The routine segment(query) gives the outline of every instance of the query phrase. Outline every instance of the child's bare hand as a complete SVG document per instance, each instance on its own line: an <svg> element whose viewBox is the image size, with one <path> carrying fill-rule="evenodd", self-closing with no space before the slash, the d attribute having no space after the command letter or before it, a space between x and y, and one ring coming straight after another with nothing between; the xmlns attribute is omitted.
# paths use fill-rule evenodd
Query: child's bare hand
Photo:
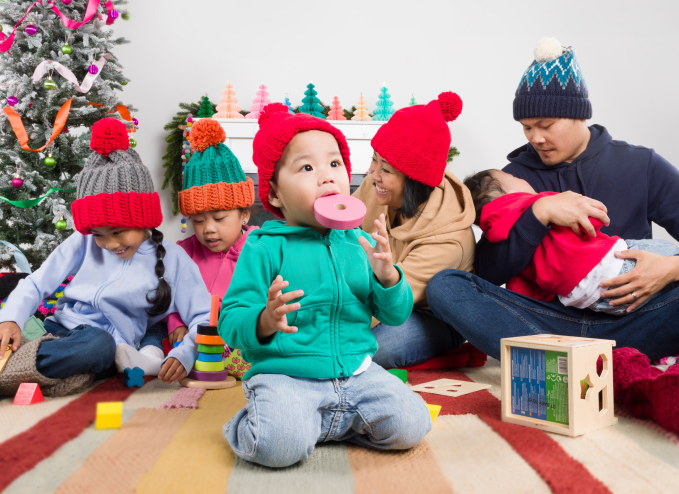
<svg viewBox="0 0 679 494"><path fill-rule="evenodd" d="M178 382L183 379L187 375L186 371L180 361L175 358L168 358L162 366L161 370L158 376L163 382L167 383L171 383Z"/></svg>
<svg viewBox="0 0 679 494"><path fill-rule="evenodd" d="M271 285L268 291L268 297L266 307L260 314L257 325L257 336L260 340L266 338L278 331L286 333L292 333L296 332L298 328L288 326L286 314L297 310L301 307L300 303L296 303L285 305L292 300L302 296L304 292L301 290L291 291L283 294L281 290L289 285L279 274Z"/></svg>
<svg viewBox="0 0 679 494"><path fill-rule="evenodd" d="M4 358L4 355L7 347L10 343L10 338L12 341L12 351L16 352L20 345L21 339L21 328L14 322L9 321L0 324L0 359Z"/></svg>
<svg viewBox="0 0 679 494"><path fill-rule="evenodd" d="M374 223L378 230L372 234L372 238L377 242L374 248L364 237L359 237L359 242L366 253L372 270L382 286L386 288L392 287L399 282L400 276L398 271L393 264L393 259L389 243L384 214L380 214L379 218Z"/></svg>
<svg viewBox="0 0 679 494"><path fill-rule="evenodd" d="M182 341L184 337L189 331L187 326L180 326L170 333L168 337L170 345L173 347L176 342Z"/></svg>

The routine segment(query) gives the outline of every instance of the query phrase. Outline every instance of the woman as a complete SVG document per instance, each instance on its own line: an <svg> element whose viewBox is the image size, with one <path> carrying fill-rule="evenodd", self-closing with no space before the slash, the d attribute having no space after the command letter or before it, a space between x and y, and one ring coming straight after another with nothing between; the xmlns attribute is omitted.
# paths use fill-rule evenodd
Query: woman
<svg viewBox="0 0 679 494"><path fill-rule="evenodd" d="M374 319L372 324L379 346L373 361L386 368L416 365L460 346L465 341L451 326L435 318L429 310L426 297L426 285L437 272L450 268L472 271L475 242L471 226L476 216L469 191L446 167L451 138L447 123L456 119L462 108L462 100L453 92L446 92L426 105L416 105L399 110L379 130L371 142L374 153L369 173L354 194L366 204L368 210L361 229L368 232L375 231L374 222L382 212L388 220L389 241L394 258L403 271L413 291L414 301L413 312L406 323L397 327L390 327Z"/></svg>

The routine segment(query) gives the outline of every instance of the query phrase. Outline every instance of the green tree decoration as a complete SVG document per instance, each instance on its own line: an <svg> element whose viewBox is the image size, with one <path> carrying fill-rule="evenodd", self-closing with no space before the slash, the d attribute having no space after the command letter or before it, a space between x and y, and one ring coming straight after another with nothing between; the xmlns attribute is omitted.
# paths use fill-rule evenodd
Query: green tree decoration
<svg viewBox="0 0 679 494"><path fill-rule="evenodd" d="M409 103L409 106L413 106L417 104L415 99L414 94L413 94Z"/></svg>
<svg viewBox="0 0 679 494"><path fill-rule="evenodd" d="M390 98L391 98L390 94L387 92L387 88L383 85L380 91L378 102L376 104L376 109L374 113L373 120L376 121L388 121L391 116L396 111L392 108L393 104Z"/></svg>
<svg viewBox="0 0 679 494"><path fill-rule="evenodd" d="M325 118L329 110L329 106L327 109L320 104L320 100L316 97L317 93L313 84L309 83L305 92L305 97L302 101L303 105L299 107L299 112L311 115L320 118Z"/></svg>
<svg viewBox="0 0 679 494"><path fill-rule="evenodd" d="M456 147L452 146L449 150L448 153L447 162L449 163L453 162L454 158L460 155L460 153Z"/></svg>
<svg viewBox="0 0 679 494"><path fill-rule="evenodd" d="M207 95L202 98L198 114L197 113L198 118L212 118L215 112L215 105L212 104L207 96Z"/></svg>

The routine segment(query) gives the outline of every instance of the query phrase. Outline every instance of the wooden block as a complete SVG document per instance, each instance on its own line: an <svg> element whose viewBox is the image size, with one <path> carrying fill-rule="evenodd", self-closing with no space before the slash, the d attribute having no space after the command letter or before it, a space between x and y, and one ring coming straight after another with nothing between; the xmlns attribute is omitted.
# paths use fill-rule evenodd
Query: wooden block
<svg viewBox="0 0 679 494"><path fill-rule="evenodd" d="M213 389L223 389L230 388L236 385L237 383L236 379L232 376L228 376L226 380L220 381L204 381L194 380L189 378L185 378L180 381L180 384L183 386L192 388Z"/></svg>
<svg viewBox="0 0 679 494"><path fill-rule="evenodd" d="M394 375L400 379L405 383L407 382L407 370L403 369L390 369L386 371Z"/></svg>
<svg viewBox="0 0 679 494"><path fill-rule="evenodd" d="M218 336L211 336L198 334L196 338L196 343L200 344L211 345L224 345L224 341Z"/></svg>
<svg viewBox="0 0 679 494"><path fill-rule="evenodd" d="M614 413L612 351L615 341L589 338L571 337L546 334L522 337L501 339L501 396L503 421L571 436L576 436L617 423ZM604 364L600 375L597 370L597 361L601 357Z"/></svg>
<svg viewBox="0 0 679 494"><path fill-rule="evenodd" d="M198 347L198 352L203 353L223 353L225 349L224 350L224 345L211 345L199 344Z"/></svg>
<svg viewBox="0 0 679 494"><path fill-rule="evenodd" d="M165 356L167 356L171 350L172 348L168 339L167 338L162 340L163 351Z"/></svg>
<svg viewBox="0 0 679 494"><path fill-rule="evenodd" d="M222 355L221 353L204 353L200 352L199 351L197 360L203 362L220 362L223 360Z"/></svg>
<svg viewBox="0 0 679 494"><path fill-rule="evenodd" d="M429 410L431 416L432 422L433 423L435 423L436 419L439 414L442 407L442 406L439 405L427 404L426 405Z"/></svg>
<svg viewBox="0 0 679 494"><path fill-rule="evenodd" d="M38 383L21 383L18 389L13 402L14 405L29 405L45 401Z"/></svg>
<svg viewBox="0 0 679 494"><path fill-rule="evenodd" d="M225 370L225 366L224 362L220 360L219 362L206 362L196 361L194 365L194 369L198 371L209 372L217 372Z"/></svg>
<svg viewBox="0 0 679 494"><path fill-rule="evenodd" d="M8 345L5 351L5 353L3 357L0 361L0 371L1 373L3 369L12 353L12 349L11 345Z"/></svg>
<svg viewBox="0 0 679 494"><path fill-rule="evenodd" d="M95 429L109 429L120 428L122 424L123 402L102 402L97 403Z"/></svg>
<svg viewBox="0 0 679 494"><path fill-rule="evenodd" d="M128 368L124 369L124 382L127 387L142 387L144 384L144 380L143 378L145 374L143 370L137 366L133 368Z"/></svg>
<svg viewBox="0 0 679 494"><path fill-rule="evenodd" d="M425 383L411 387L411 390L418 392L423 392L452 397L457 397L474 392L490 388L492 385L479 383L449 379L440 379L438 380Z"/></svg>

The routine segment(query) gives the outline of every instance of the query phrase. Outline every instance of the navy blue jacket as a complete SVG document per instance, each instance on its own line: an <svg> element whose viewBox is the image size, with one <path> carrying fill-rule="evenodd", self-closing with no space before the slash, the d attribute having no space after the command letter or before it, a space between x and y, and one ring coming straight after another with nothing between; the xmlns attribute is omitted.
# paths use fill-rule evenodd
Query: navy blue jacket
<svg viewBox="0 0 679 494"><path fill-rule="evenodd" d="M546 166L530 143L518 148L507 156L510 163L503 170L528 182L537 192L552 191L559 192L572 191L600 201L606 205L611 223L600 231L612 236L616 235L624 239L652 239L652 221L663 227L679 241L679 170L651 149L613 140L605 128L598 125L589 126L591 136L587 149L572 162ZM542 224L533 214L532 209L528 209L518 220L505 241L491 244L484 236L477 244L475 262L475 271L477 275L497 285L502 285L515 276L528 265L536 249L551 228Z"/></svg>

